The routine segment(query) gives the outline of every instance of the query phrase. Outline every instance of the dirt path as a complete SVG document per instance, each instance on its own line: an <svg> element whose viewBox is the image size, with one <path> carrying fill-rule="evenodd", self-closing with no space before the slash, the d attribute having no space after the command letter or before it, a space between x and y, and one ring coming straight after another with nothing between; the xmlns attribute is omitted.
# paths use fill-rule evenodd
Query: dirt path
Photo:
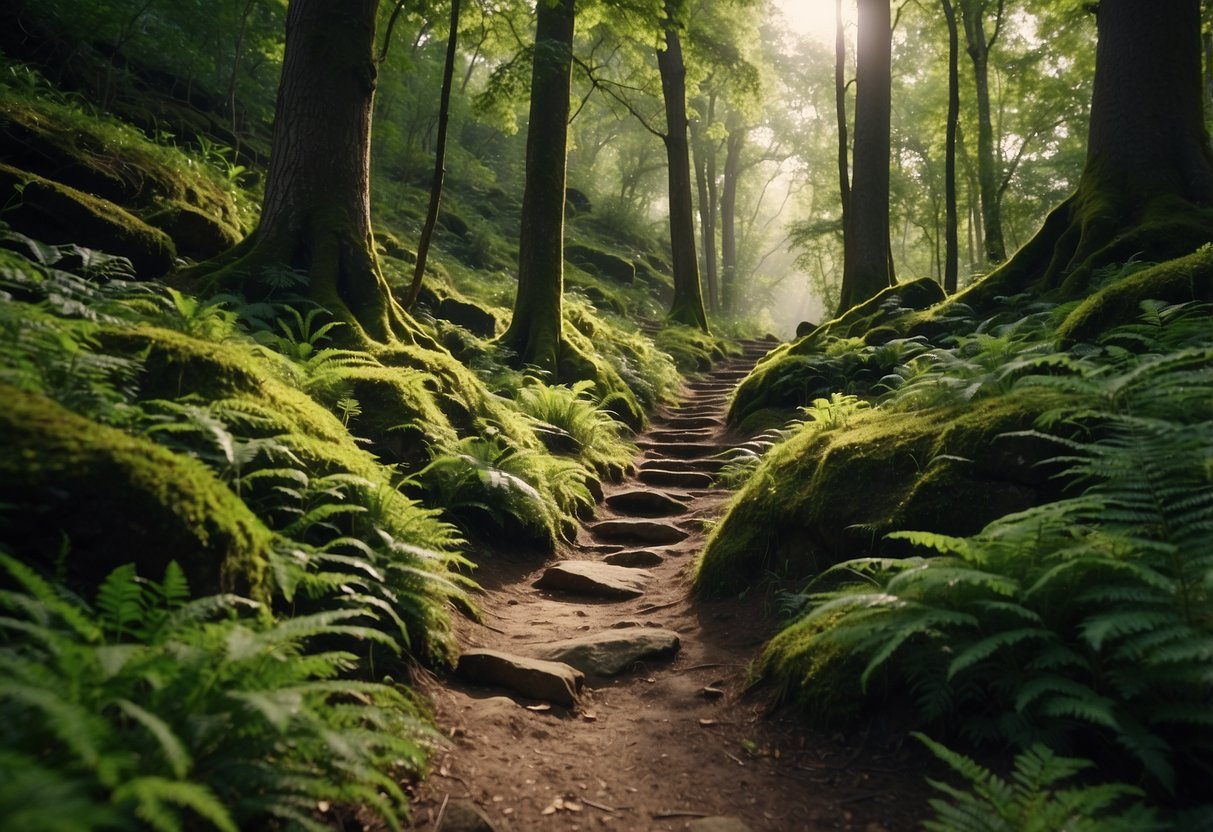
<svg viewBox="0 0 1213 832"><path fill-rule="evenodd" d="M632 662L616 676L587 675L579 703L571 708L519 695L515 689L477 685L456 677L432 690L438 723L449 730L450 747L436 756L433 773L415 798L414 829L458 830L678 830L702 828L768 830L856 829L871 832L916 828L924 797L917 752L889 747L871 730L849 737L812 731L788 711L768 715L769 697L745 695L750 667L773 628L771 596L702 603L689 598L689 566L704 540L704 527L720 516L729 492L709 487L719 463L716 453L743 440L727 434L722 423L728 393L770 344L749 343L743 356L725 362L704 378L687 384L681 404L656 415L653 428L638 440L643 452L636 477L609 487L598 517L581 530L577 544L561 555L572 564L577 591L535 587L550 565L494 554L481 559L483 624L463 623L460 636L465 649L488 648L520 656L542 655L554 643L595 634L676 633L681 649ZM635 598L600 598L579 581L578 568L619 558L655 564L623 576L644 587ZM710 815L737 819L743 826L703 826ZM475 804L491 827L468 822L468 805Z"/></svg>

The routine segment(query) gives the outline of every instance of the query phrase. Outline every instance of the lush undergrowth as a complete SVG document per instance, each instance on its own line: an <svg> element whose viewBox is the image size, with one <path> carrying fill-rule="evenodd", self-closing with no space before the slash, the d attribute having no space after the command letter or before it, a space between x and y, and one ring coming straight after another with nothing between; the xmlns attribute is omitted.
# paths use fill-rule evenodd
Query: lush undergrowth
<svg viewBox="0 0 1213 832"><path fill-rule="evenodd" d="M764 652L763 670L785 693L822 719L845 723L884 706L911 707L918 726L956 741L1025 750L1021 763L1041 776L1016 774L1014 786L937 745L937 752L971 781L968 789L947 788L934 829L1114 828L1116 816L1130 803L1137 828L1206 828L1213 818L1204 789L1213 773L1213 729L1208 710L1213 681L1213 377L1209 306L1143 302L1137 323L1109 329L1093 341L1059 348L1054 332L1070 309L1010 302L999 319L978 322L953 309L953 333L872 344L827 338L815 354L779 358L765 375L805 383L791 394L820 396L799 421L767 434L773 449L763 458L734 463L734 476L749 480L713 537L699 567L698 588L709 593L771 577L810 577L803 591L783 596L789 624ZM1054 790L1052 783L1094 764L1071 760L1058 767L1054 752L1096 761L1103 791ZM1060 816L1065 824L1032 826Z"/></svg>

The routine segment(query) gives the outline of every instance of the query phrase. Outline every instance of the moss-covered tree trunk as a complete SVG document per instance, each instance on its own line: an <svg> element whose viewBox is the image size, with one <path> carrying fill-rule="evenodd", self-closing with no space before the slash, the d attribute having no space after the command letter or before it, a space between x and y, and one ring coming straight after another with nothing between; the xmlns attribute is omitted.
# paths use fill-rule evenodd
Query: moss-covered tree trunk
<svg viewBox="0 0 1213 832"><path fill-rule="evenodd" d="M891 284L889 264L890 238L889 215L891 82L891 12L889 0L858 0L857 86L852 180L844 237L844 269L839 314L872 297Z"/></svg>
<svg viewBox="0 0 1213 832"><path fill-rule="evenodd" d="M559 365L562 336L563 255L564 215L567 172L567 145L571 62L575 17L574 0L540 0L537 7L537 23L526 153L526 174L521 219L518 292L510 325L501 341L515 352L521 362L555 374Z"/></svg>
<svg viewBox="0 0 1213 832"><path fill-rule="evenodd" d="M686 73L676 19L667 5L667 19L665 25L665 49L658 52L658 64L662 84L667 130L663 138L667 150L670 224L674 294L669 317L674 322L709 331L701 289L695 241L686 104L685 79Z"/></svg>
<svg viewBox="0 0 1213 832"><path fill-rule="evenodd" d="M708 175L708 156L715 152L712 140L704 135L700 120L691 122L691 143L697 190L704 272L707 292L706 300L709 312L715 313L719 311L719 293L716 268L715 227L716 203L709 192ZM706 123L711 124L714 96L706 104Z"/></svg>
<svg viewBox="0 0 1213 832"><path fill-rule="evenodd" d="M846 98L846 48L845 25L842 9L842 0L836 0L835 7L835 97L838 140L837 159L840 195L842 225L845 229L850 195L849 149Z"/></svg>
<svg viewBox="0 0 1213 832"><path fill-rule="evenodd" d="M1007 259L1001 221L1001 196L997 184L993 126L989 86L989 53L1001 33L1004 13L1004 0L996 0L994 32L987 38L985 27L986 12L991 4L990 0L961 0L961 10L966 36L967 50L974 68L978 129L977 172L980 190L982 224L984 235L986 261L997 265Z"/></svg>
<svg viewBox="0 0 1213 832"><path fill-rule="evenodd" d="M411 336L411 326L391 296L374 252L370 221L369 168L371 117L376 75L373 53L378 0L291 0L287 13L286 42L273 131L270 164L259 225L252 235L231 251L187 274L207 284L237 290L254 299L280 293L283 269L294 270L307 278L301 292L350 327L340 337L353 341L382 343Z"/></svg>
<svg viewBox="0 0 1213 832"><path fill-rule="evenodd" d="M952 0L941 0L949 35L948 80L948 108L946 124L945 153L945 261L943 270L943 287L948 294L954 294L958 288L959 257L956 156L957 152L957 135L960 104L959 93L959 36L955 10Z"/></svg>
<svg viewBox="0 0 1213 832"><path fill-rule="evenodd" d="M1049 215L1039 233L1002 267L958 297L974 305L993 304L998 296L1022 292L1059 290L1064 297L1078 297L1089 291L1093 270L1139 255L1143 260L1162 261L1186 254L1209 240L1213 226L1213 163L1202 113L1200 0L1181 0L1149 5L1131 0L1101 0L1098 13L1098 45L1086 164L1076 192Z"/></svg>

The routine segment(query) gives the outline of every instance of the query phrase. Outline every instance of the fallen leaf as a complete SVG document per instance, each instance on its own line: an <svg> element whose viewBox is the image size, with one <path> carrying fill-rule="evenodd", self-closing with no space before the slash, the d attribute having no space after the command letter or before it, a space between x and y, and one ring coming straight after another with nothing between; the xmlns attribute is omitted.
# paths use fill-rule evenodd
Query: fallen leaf
<svg viewBox="0 0 1213 832"><path fill-rule="evenodd" d="M717 720L713 719L706 718L698 720L698 724L702 727L710 727L714 726L718 724Z"/></svg>
<svg viewBox="0 0 1213 832"><path fill-rule="evenodd" d="M708 685L699 690L700 695L708 699L717 699L724 696L724 691L714 686Z"/></svg>
<svg viewBox="0 0 1213 832"><path fill-rule="evenodd" d="M565 800L562 808L566 811L575 812L579 812L583 811L583 807L581 803L573 800Z"/></svg>
<svg viewBox="0 0 1213 832"><path fill-rule="evenodd" d="M589 722L593 722L597 721L597 717L594 713L586 712L581 714L581 718L585 721Z"/></svg>
<svg viewBox="0 0 1213 832"><path fill-rule="evenodd" d="M531 705L526 706L527 709L533 711L537 712L541 712L550 711L552 707L549 703L540 703L539 704Z"/></svg>

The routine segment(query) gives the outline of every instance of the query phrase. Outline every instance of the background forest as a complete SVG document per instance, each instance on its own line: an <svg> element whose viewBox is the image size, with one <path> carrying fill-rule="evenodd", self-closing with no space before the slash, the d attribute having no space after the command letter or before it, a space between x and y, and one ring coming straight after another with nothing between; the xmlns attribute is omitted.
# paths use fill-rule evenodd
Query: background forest
<svg viewBox="0 0 1213 832"><path fill-rule="evenodd" d="M332 828L362 811L397 829L438 735L409 680L456 660L451 616L475 614L475 563L500 551L556 552L637 456L631 440L682 380L737 349L731 339L770 333L783 340L734 393L729 424L755 438L729 457L725 478L743 486L695 569L697 594L762 593L781 622L754 671L815 720L844 725L895 709L960 780L921 813L935 829L1212 829L1213 757L1213 415L1210 194L1156 195L1125 180L1106 202L1153 206L1089 258L1035 270L1022 255L1072 195L1095 192L1089 138L1098 135L1096 47L1128 0L1105 0L1100 20L1078 0L912 0L906 4L751 0L582 0L571 50L558 361L533 361L511 336L521 298L519 267L535 67L550 59L529 1L359 2L374 22L368 273L382 285L383 338L325 303L314 262L242 260L273 203L271 159L288 20L287 0L37 0L0 8L0 566L0 826L17 829ZM845 294L844 204L861 185L856 53L871 7L890 12L888 246L873 249L892 277L862 298ZM1191 112L1213 113L1213 37L1207 4L1183 1L1180 87ZM693 200L692 285L707 315L678 315L687 250L673 230L672 145L681 130L689 142L684 174ZM665 67L678 43L685 63L685 124L672 109ZM958 126L949 143L949 35L956 41ZM954 149L957 249L948 248L949 145ZM1210 171L1204 123L1186 128ZM1082 213L1084 243L1107 230ZM439 101L449 65L449 128Z"/></svg>

